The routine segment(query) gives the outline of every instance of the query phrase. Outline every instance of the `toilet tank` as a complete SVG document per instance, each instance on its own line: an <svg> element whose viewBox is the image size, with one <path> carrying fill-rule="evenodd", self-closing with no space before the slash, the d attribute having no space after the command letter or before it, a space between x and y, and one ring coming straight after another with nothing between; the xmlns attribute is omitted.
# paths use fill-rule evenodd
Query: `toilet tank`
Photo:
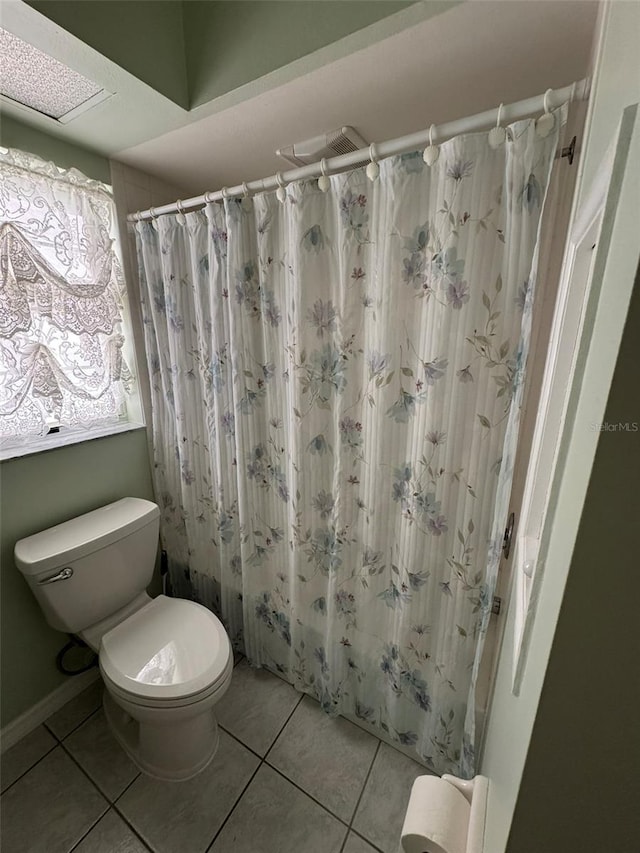
<svg viewBox="0 0 640 853"><path fill-rule="evenodd" d="M158 545L159 523L159 508L153 503L139 498L125 498L18 541L14 550L15 562L31 588L51 626L60 631L76 634L106 618L128 604L147 588L152 578Z"/></svg>

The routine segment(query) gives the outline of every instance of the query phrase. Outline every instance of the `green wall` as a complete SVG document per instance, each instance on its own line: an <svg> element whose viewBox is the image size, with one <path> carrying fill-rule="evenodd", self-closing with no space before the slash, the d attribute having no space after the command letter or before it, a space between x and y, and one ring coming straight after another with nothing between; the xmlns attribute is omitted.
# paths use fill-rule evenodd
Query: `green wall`
<svg viewBox="0 0 640 853"><path fill-rule="evenodd" d="M50 450L0 463L0 676L1 688L0 725L5 725L35 704L63 682L65 678L55 667L55 656L67 637L49 628L31 592L13 563L13 546L18 539L125 496L133 496L153 499L146 433L143 428L133 431ZM64 167L75 166L89 176L110 183L109 162L100 156L5 118L0 125L0 141L2 145L29 151Z"/></svg>
<svg viewBox="0 0 640 853"><path fill-rule="evenodd" d="M601 434L533 731L507 848L510 853L565 853L569 851L608 851L626 853L637 850L640 827L637 798L638 784L640 682L637 677L638 605L640 598L640 573L638 569L638 521L640 517L638 478L640 471L640 398L638 394L638 368L640 332L640 277L638 273L604 418L608 424L635 423L637 431L606 431Z"/></svg>
<svg viewBox="0 0 640 853"><path fill-rule="evenodd" d="M0 144L5 147L16 148L32 153L46 160L50 160L63 168L75 167L87 176L110 185L111 181L109 162L106 158L96 153L58 138L49 135L19 122L3 114L0 118Z"/></svg>
<svg viewBox="0 0 640 853"><path fill-rule="evenodd" d="M55 655L66 641L66 636L49 628L35 599L13 562L13 546L19 539L125 496L153 499L145 429L131 431L6 461L0 465L0 561L1 569L0 638L2 695L0 718L3 726L47 695L66 678L55 669Z"/></svg>
<svg viewBox="0 0 640 853"><path fill-rule="evenodd" d="M232 0L189 0L183 4L183 14L190 101L192 108L220 96L411 5L407 2L386 2L382 0L307 0L295 2L263 0L236 2Z"/></svg>
<svg viewBox="0 0 640 853"><path fill-rule="evenodd" d="M181 106L188 108L188 97L182 19L182 3L177 0L69 0L26 0L30 6Z"/></svg>
<svg viewBox="0 0 640 853"><path fill-rule="evenodd" d="M182 0L27 0L30 6L185 109L200 105L265 75L411 5L400 0Z"/></svg>

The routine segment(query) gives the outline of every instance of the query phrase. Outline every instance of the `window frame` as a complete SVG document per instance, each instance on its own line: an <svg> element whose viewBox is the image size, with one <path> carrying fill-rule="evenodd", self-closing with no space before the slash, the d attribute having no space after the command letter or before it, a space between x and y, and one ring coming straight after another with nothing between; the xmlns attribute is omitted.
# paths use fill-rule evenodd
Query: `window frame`
<svg viewBox="0 0 640 853"><path fill-rule="evenodd" d="M121 272L123 283L123 303L121 321L121 331L124 338L123 355L131 374L131 392L126 396L124 413L111 421L103 422L88 426L78 425L74 426L62 425L53 419L49 420L50 428L46 434L26 436L0 436L0 462L3 462L83 442L146 428L144 412L139 381L138 359L136 350L135 333L131 312L129 283L125 276L117 208L112 184L101 181L97 181L110 194L113 204L114 215L113 228L113 247ZM61 177L71 170L53 163ZM47 164L40 156L31 152L22 152L37 160ZM1 147L3 154L18 150ZM95 180L87 177L88 182Z"/></svg>

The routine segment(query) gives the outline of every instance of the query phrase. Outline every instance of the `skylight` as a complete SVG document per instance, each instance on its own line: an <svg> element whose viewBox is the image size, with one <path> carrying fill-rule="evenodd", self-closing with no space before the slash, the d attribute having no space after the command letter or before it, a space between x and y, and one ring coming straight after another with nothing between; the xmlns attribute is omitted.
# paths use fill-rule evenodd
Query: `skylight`
<svg viewBox="0 0 640 853"><path fill-rule="evenodd" d="M12 33L0 27L0 94L12 100L46 115L59 120L104 91L101 87Z"/></svg>

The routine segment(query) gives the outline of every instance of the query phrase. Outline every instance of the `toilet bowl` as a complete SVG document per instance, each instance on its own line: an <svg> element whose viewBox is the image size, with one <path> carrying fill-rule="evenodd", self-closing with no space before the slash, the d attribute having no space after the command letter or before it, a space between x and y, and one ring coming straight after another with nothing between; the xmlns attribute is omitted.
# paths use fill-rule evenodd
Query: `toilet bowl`
<svg viewBox="0 0 640 853"><path fill-rule="evenodd" d="M138 499L127 498L15 543L15 559L53 628L79 635L99 656L100 671L105 687L103 703L108 724L123 749L144 773L164 780L190 779L210 764L218 745L218 731L213 709L230 685L234 657L224 626L214 614L195 602L160 595L152 600L144 590L151 580L157 547L159 512L155 504Z"/></svg>
<svg viewBox="0 0 640 853"><path fill-rule="evenodd" d="M141 770L157 778L179 780L191 778L205 768L215 755L218 744L218 731L213 708L229 687L233 666L233 655L227 635L220 621L207 609L193 602L158 596L103 636L99 649L100 671L105 685L104 710L115 737Z"/></svg>

